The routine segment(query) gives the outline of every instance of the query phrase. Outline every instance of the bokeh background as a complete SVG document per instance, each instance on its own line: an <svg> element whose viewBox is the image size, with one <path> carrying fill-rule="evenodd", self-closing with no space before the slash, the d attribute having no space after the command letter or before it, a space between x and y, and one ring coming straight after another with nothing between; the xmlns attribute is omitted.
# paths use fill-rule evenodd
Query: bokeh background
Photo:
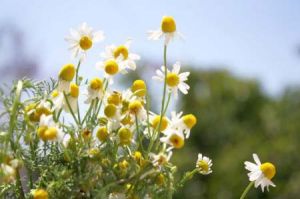
<svg viewBox="0 0 300 199"><path fill-rule="evenodd" d="M141 55L142 59L139 63L137 73L117 82L118 86L129 86L131 82L127 80L139 77L145 78L153 91L160 85L151 81L151 77L162 62L162 42L147 41L145 33L149 30L159 28L161 17L165 15L172 15L176 19L178 29L186 38L182 41L176 41L169 46L168 62L181 61L185 69L192 72L188 83L191 87L189 95L182 97L172 107L178 111L182 110L186 113L194 113L198 119L198 123L184 149L175 152L172 160L178 164L178 177L186 170L194 169L198 151L211 157L214 163L212 176L198 175L181 190L176 193L174 198L196 199L201 198L238 198L248 182L247 176L243 164L244 160L252 160L252 153L258 153L262 160L273 162L277 167L277 174L273 182L278 186L267 193L263 193L259 190L252 190L248 198L300 198L300 160L299 156L300 146L300 28L300 2L296 0L279 1L275 0L245 0L241 1L231 0L183 0L72 0L65 1L57 0L46 1L30 0L0 0L0 83L8 83L15 79L25 76L40 80L56 75L59 69L64 63L72 61L64 38L68 33L69 28L78 26L83 21L96 28L105 31L106 41L96 45L89 53L88 60L82 67L82 74L88 77L102 74L94 68L96 61L100 59L99 54L107 44L120 44L129 38L133 39L132 51ZM152 101L160 100L160 95L153 92Z"/></svg>

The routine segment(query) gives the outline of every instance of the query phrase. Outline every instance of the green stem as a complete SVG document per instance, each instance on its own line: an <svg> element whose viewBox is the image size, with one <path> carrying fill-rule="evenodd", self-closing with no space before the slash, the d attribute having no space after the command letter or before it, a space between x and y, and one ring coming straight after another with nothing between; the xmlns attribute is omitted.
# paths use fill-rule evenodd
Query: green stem
<svg viewBox="0 0 300 199"><path fill-rule="evenodd" d="M254 184L254 181L253 181L251 182L250 182L242 194L240 198L240 199L244 199L251 188Z"/></svg>
<svg viewBox="0 0 300 199"><path fill-rule="evenodd" d="M77 119L71 107L67 96L65 92L63 93L64 95L64 97L66 101L68 108L70 111L70 112L74 119L77 125L79 126L80 124Z"/></svg>
<svg viewBox="0 0 300 199"><path fill-rule="evenodd" d="M139 139L139 144L138 148L140 146L142 151L144 151L142 141L143 137L142 139L142 133L140 132L139 131L138 118L136 114L135 116L135 121L136 127L136 131L138 135L137 135Z"/></svg>
<svg viewBox="0 0 300 199"><path fill-rule="evenodd" d="M79 75L78 77L79 69L81 64L81 60L79 60L78 63L76 70L76 74L75 81L78 86L79 84Z"/></svg>
<svg viewBox="0 0 300 199"><path fill-rule="evenodd" d="M91 102L90 106L83 119L81 124L83 125L86 120L88 115L89 115L92 110L94 102L94 98Z"/></svg>

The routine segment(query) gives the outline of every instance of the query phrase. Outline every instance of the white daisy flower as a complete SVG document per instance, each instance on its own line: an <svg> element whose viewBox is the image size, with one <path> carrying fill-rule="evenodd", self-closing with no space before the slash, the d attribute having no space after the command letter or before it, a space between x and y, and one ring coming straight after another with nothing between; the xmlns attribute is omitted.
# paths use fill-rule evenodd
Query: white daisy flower
<svg viewBox="0 0 300 199"><path fill-rule="evenodd" d="M53 103L53 105L52 110L54 111L58 111L64 107L64 96L62 92L58 92L58 90L54 90L51 94L51 98L50 98Z"/></svg>
<svg viewBox="0 0 300 199"><path fill-rule="evenodd" d="M192 114L189 114L182 116L183 113L181 112L180 111L177 115L175 111L172 111L171 113L171 117L170 128L177 129L184 132L186 138L189 138L191 129L195 126L197 122L197 118Z"/></svg>
<svg viewBox="0 0 300 199"><path fill-rule="evenodd" d="M196 164L196 168L200 171L198 172L204 175L208 175L208 174L212 173L212 172L211 168L213 164L212 165L212 160L206 156L205 156L200 153L199 152L198 157Z"/></svg>
<svg viewBox="0 0 300 199"><path fill-rule="evenodd" d="M190 73L188 72L179 73L180 71L180 67L181 67L179 62L176 62L173 66L173 67L172 71L167 70L167 72L166 83L170 91L174 93L175 98L177 98L178 94L178 88L183 94L187 94L190 87L184 82L188 80L188 77ZM165 81L165 66L163 66L162 65L161 70L156 70L156 76L153 76L153 79L156 80L163 82Z"/></svg>
<svg viewBox="0 0 300 199"><path fill-rule="evenodd" d="M69 94L66 97L67 99L64 99L64 105L63 107L66 112L71 112L71 110L70 110L71 108L73 112L76 113L78 108L78 104L79 90L79 86L77 84L73 83L71 83L70 86L69 90ZM69 105L68 105L66 100L68 100L69 104ZM68 106L70 105L70 107Z"/></svg>
<svg viewBox="0 0 300 199"><path fill-rule="evenodd" d="M90 82L88 87L87 90L88 92L87 97L87 101L86 99L85 103L91 103L93 99L97 99L100 100L102 99L104 94L103 91L103 83L101 79L99 78L93 78Z"/></svg>
<svg viewBox="0 0 300 199"><path fill-rule="evenodd" d="M183 147L185 142L184 136L182 131L181 131L174 129L168 128L165 132L165 136L160 138L160 141L169 145L170 145L170 148L167 149L168 151L174 148L179 149Z"/></svg>
<svg viewBox="0 0 300 199"><path fill-rule="evenodd" d="M183 37L177 30L176 23L173 17L171 16L163 16L161 23L161 28L157 30L151 31L148 32L148 39L151 40L157 40L161 38L164 38L165 40L165 45L169 45L167 44L176 37L184 38Z"/></svg>
<svg viewBox="0 0 300 199"><path fill-rule="evenodd" d="M169 119L165 116L164 115L161 120L161 117L161 116L152 112L150 112L149 115L149 120L152 128L156 130L156 129L160 132L164 132L168 127L169 123ZM159 123L161 123L160 125L160 129L158 129L159 125Z"/></svg>
<svg viewBox="0 0 300 199"><path fill-rule="evenodd" d="M113 84L113 77L119 73L121 73L125 74L126 72L125 67L124 69L122 64L121 66L120 63L121 58L116 58L118 59L108 59L104 61L101 61L96 63L96 69L100 70L104 70L104 76L107 80L109 84Z"/></svg>
<svg viewBox="0 0 300 199"><path fill-rule="evenodd" d="M44 141L63 141L63 137L64 137L62 130L59 128L58 124L55 123L52 115L49 115L47 116L43 114L41 117L38 130L38 136Z"/></svg>
<svg viewBox="0 0 300 199"><path fill-rule="evenodd" d="M1 173L3 174L3 178L2 180L7 183L10 183L15 181L16 176L16 172L15 168L9 165L2 163L0 166Z"/></svg>
<svg viewBox="0 0 300 199"><path fill-rule="evenodd" d="M252 183L254 180L255 184L254 183L256 189L259 186L261 186L262 191L264 192L264 188L267 187L268 192L269 190L269 186L271 186L275 187L275 184L270 180L275 176L276 172L276 169L274 165L272 163L268 162L261 164L259 157L258 158L257 154L253 154L253 158L255 162L256 163L254 163L247 161L244 162L245 166L245 168L249 171L251 171L248 174L249 179Z"/></svg>
<svg viewBox="0 0 300 199"><path fill-rule="evenodd" d="M59 73L58 87L57 88L58 92L68 92L69 90L70 84L74 77L76 72L76 69L74 65L72 64L65 64L61 69Z"/></svg>
<svg viewBox="0 0 300 199"><path fill-rule="evenodd" d="M79 29L71 29L70 31L70 35L65 38L65 39L70 45L69 50L71 50L73 58L74 57L76 57L80 54L78 53L82 54L83 59L86 55L87 50L88 50L92 47L94 43L101 41L104 39L104 33L101 31L95 31L84 22L77 28Z"/></svg>
<svg viewBox="0 0 300 199"><path fill-rule="evenodd" d="M158 167L160 167L168 163L172 155L172 151L169 151L167 154L163 153L156 154L152 153L149 154L150 156L151 161L153 165L153 166Z"/></svg>
<svg viewBox="0 0 300 199"><path fill-rule="evenodd" d="M118 46L112 45L108 46L105 48L105 52L101 54L101 58L102 56L105 60L112 59L120 59L120 64L121 68L133 70L137 69L136 68L136 64L135 62L140 59L140 56L136 54L130 52L129 49L131 44L131 40L127 40L124 45L120 45Z"/></svg>
<svg viewBox="0 0 300 199"><path fill-rule="evenodd" d="M143 102L139 100L131 100L129 103L128 107L129 113L137 117L137 119L141 121L142 122L144 122L145 121L147 117L147 113L143 105Z"/></svg>

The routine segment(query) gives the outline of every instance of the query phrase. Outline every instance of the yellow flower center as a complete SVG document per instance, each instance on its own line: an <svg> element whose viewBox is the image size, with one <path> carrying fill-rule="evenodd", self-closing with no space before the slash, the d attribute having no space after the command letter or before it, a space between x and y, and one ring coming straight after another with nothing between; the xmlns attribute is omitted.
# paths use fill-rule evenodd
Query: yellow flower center
<svg viewBox="0 0 300 199"><path fill-rule="evenodd" d="M116 75L114 74L118 73L119 69L119 67L116 61L111 59L112 60L107 60L105 63L105 64L104 68L106 73L110 75Z"/></svg>
<svg viewBox="0 0 300 199"><path fill-rule="evenodd" d="M117 58L121 55L122 55L124 60L126 60L128 57L129 52L128 51L127 47L123 45L119 45L121 46L116 47L113 53L114 55L115 60Z"/></svg>
<svg viewBox="0 0 300 199"><path fill-rule="evenodd" d="M124 170L128 168L129 164L126 160L122 160L124 161L119 162L119 164L118 164L120 169Z"/></svg>
<svg viewBox="0 0 300 199"><path fill-rule="evenodd" d="M152 126L154 129L158 128L161 117L162 116L158 115L157 116L156 115L152 121ZM168 126L168 121L166 117L163 117L161 121L161 126L159 131L164 131Z"/></svg>
<svg viewBox="0 0 300 199"><path fill-rule="evenodd" d="M143 157L142 156L141 152L137 151L135 151L133 155L133 156L136 161L141 161L139 160Z"/></svg>
<svg viewBox="0 0 300 199"><path fill-rule="evenodd" d="M56 98L59 94L60 93L56 90L54 90L51 94L52 99L53 98Z"/></svg>
<svg viewBox="0 0 300 199"><path fill-rule="evenodd" d="M45 134L46 129L47 131L47 126L41 126L37 129L37 133L38 137L44 141L46 141Z"/></svg>
<svg viewBox="0 0 300 199"><path fill-rule="evenodd" d="M136 94L137 96L141 97L145 96L147 88L146 89L146 85L144 81L142 80L137 80L135 81L134 81L131 88L132 92Z"/></svg>
<svg viewBox="0 0 300 199"><path fill-rule="evenodd" d="M120 141L121 144L123 145L127 145L131 143L132 136L132 132L127 128L123 127L119 129L118 134Z"/></svg>
<svg viewBox="0 0 300 199"><path fill-rule="evenodd" d="M73 83L71 83L70 86L70 95L75 98L78 98L79 94L79 86L77 84Z"/></svg>
<svg viewBox="0 0 300 199"><path fill-rule="evenodd" d="M138 114L139 112L142 108L143 107L141 102L139 100L135 100L131 102L130 102L128 107L130 112L130 113L134 114Z"/></svg>
<svg viewBox="0 0 300 199"><path fill-rule="evenodd" d="M68 82L72 81L75 75L76 70L73 64L68 64L64 65L61 69L59 73L59 78L66 81L70 81Z"/></svg>
<svg viewBox="0 0 300 199"><path fill-rule="evenodd" d="M44 133L44 136L45 140L53 140L57 138L58 133L57 128L53 127L49 127L49 129L48 127Z"/></svg>
<svg viewBox="0 0 300 199"><path fill-rule="evenodd" d="M186 126L190 129L197 123L197 121L196 117L192 114L186 114L188 115L184 115L182 118L183 121Z"/></svg>
<svg viewBox="0 0 300 199"><path fill-rule="evenodd" d="M263 172L264 176L270 180L274 177L276 173L276 169L274 165L272 163L268 162L261 164L260 167L261 171Z"/></svg>
<svg viewBox="0 0 300 199"><path fill-rule="evenodd" d="M208 172L209 170L209 166L207 162L203 160L199 160L201 161L198 161L197 165L200 170L203 171Z"/></svg>
<svg viewBox="0 0 300 199"><path fill-rule="evenodd" d="M108 98L107 101L109 104L113 104L117 106L122 102L122 98L121 94L117 92L113 92Z"/></svg>
<svg viewBox="0 0 300 199"><path fill-rule="evenodd" d="M91 48L93 43L90 37L86 36L82 36L79 42L79 44L82 50L87 50Z"/></svg>
<svg viewBox="0 0 300 199"><path fill-rule="evenodd" d="M104 112L104 114L109 118L111 118L115 116L117 111L117 109L115 105L113 104L109 104L105 107Z"/></svg>
<svg viewBox="0 0 300 199"><path fill-rule="evenodd" d="M129 125L133 123L132 119L131 119L130 115L126 115L121 121L122 124L125 125Z"/></svg>
<svg viewBox="0 0 300 199"><path fill-rule="evenodd" d="M92 132L88 129L84 129L81 134L84 139L86 140L91 138Z"/></svg>
<svg viewBox="0 0 300 199"><path fill-rule="evenodd" d="M162 18L161 27L162 31L165 33L172 33L176 31L176 23L173 17L169 16L165 16Z"/></svg>
<svg viewBox="0 0 300 199"><path fill-rule="evenodd" d="M97 131L96 135L98 139L102 142L106 141L108 137L108 131L106 127L100 127Z"/></svg>
<svg viewBox="0 0 300 199"><path fill-rule="evenodd" d="M179 149L183 147L184 145L184 139L178 135L176 134L174 134L170 136L169 140L173 146L174 148Z"/></svg>
<svg viewBox="0 0 300 199"><path fill-rule="evenodd" d="M46 190L42 189L38 189L34 191L33 194L33 199L48 199L48 192Z"/></svg>
<svg viewBox="0 0 300 199"><path fill-rule="evenodd" d="M160 155L158 159L157 160L158 165L165 165L163 164L167 163L167 159L165 155Z"/></svg>
<svg viewBox="0 0 300 199"><path fill-rule="evenodd" d="M179 80L180 80L178 75L175 73L168 73L167 75L167 79L166 81L168 86L173 87L177 86L179 84Z"/></svg>
<svg viewBox="0 0 300 199"><path fill-rule="evenodd" d="M91 80L90 83L90 88L94 90L98 90L102 89L103 85L102 80L99 78L95 78Z"/></svg>

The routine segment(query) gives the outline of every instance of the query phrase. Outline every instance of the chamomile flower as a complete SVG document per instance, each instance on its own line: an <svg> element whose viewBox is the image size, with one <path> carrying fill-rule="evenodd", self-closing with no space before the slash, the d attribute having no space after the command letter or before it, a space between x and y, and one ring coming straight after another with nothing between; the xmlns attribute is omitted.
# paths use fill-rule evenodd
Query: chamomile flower
<svg viewBox="0 0 300 199"><path fill-rule="evenodd" d="M183 147L185 142L184 136L182 132L174 129L168 128L165 132L165 136L160 138L160 141L169 145L170 145L170 148L167 149L170 150L174 148L177 149L179 149Z"/></svg>
<svg viewBox="0 0 300 199"><path fill-rule="evenodd" d="M0 181L0 182L4 181L2 182L9 183L14 182L16 177L16 172L15 168L7 164L2 163L0 166L0 173L4 176L1 176Z"/></svg>
<svg viewBox="0 0 300 199"><path fill-rule="evenodd" d="M88 90L87 99L85 102L86 103L91 103L92 100L97 99L99 100L102 99L103 95L104 95L103 90L103 81L99 78L95 77L97 78L93 78L89 83L87 90Z"/></svg>
<svg viewBox="0 0 300 199"><path fill-rule="evenodd" d="M42 115L40 120L39 127L37 131L39 137L44 141L62 141L63 139L63 135L62 131L59 127L58 124L55 123L53 119L53 116L51 115L45 116L47 115Z"/></svg>
<svg viewBox="0 0 300 199"><path fill-rule="evenodd" d="M179 73L180 71L181 66L179 62L176 62L173 66L173 67L172 71L167 70L166 83L170 91L172 91L174 95L176 99L178 95L178 88L183 94L187 94L190 87L184 82L188 80L188 77L190 73L188 72ZM165 73L166 67L162 65L161 70L156 70L156 76L153 76L153 79L156 80L163 82L165 81Z"/></svg>
<svg viewBox="0 0 300 199"><path fill-rule="evenodd" d="M171 128L176 129L177 129L184 132L186 138L189 138L191 129L195 126L197 122L197 118L192 114L187 114L182 116L183 113L181 112L177 113L173 111L171 113L171 120L170 124Z"/></svg>
<svg viewBox="0 0 300 199"><path fill-rule="evenodd" d="M212 172L211 168L213 164L212 165L212 160L206 156L205 156L200 153L199 152L198 157L196 164L196 168L198 169L199 173L204 174L202 175L207 175L211 173L212 173Z"/></svg>
<svg viewBox="0 0 300 199"><path fill-rule="evenodd" d="M133 92L135 96L142 98L145 97L145 96L147 92L147 88L146 83L142 80L135 80L132 85L131 87L131 91Z"/></svg>
<svg viewBox="0 0 300 199"><path fill-rule="evenodd" d="M150 156L151 161L154 166L156 167L160 167L168 163L172 155L172 153L170 150L167 154L163 153L155 154L151 153L149 154Z"/></svg>
<svg viewBox="0 0 300 199"><path fill-rule="evenodd" d="M134 115L138 119L142 121L144 121L146 118L147 114L142 102L139 100L133 100L129 102L128 109L130 114Z"/></svg>
<svg viewBox="0 0 300 199"><path fill-rule="evenodd" d="M87 51L92 47L94 43L101 41L104 39L104 33L101 31L95 31L85 23L83 23L77 28L79 29L71 29L70 31L70 35L65 38L65 39L70 45L69 50L71 50L72 54L73 57L77 57L80 53L84 58L85 56Z"/></svg>
<svg viewBox="0 0 300 199"><path fill-rule="evenodd" d="M163 16L161 23L161 28L157 30L151 31L148 32L148 39L151 40L157 40L161 38L164 38L165 42L164 41L165 45L169 45L167 44L176 37L182 37L181 33L180 33L177 31L176 22L172 16Z"/></svg>
<svg viewBox="0 0 300 199"><path fill-rule="evenodd" d="M79 86L77 84L73 83L71 83L70 86L69 95L66 96L67 99L65 99L64 110L67 112L71 112L70 108L74 112L76 112L78 108L78 104L79 90ZM69 106L68 104L69 102ZM69 101L66 101L67 100Z"/></svg>
<svg viewBox="0 0 300 199"><path fill-rule="evenodd" d="M124 73L125 70L124 69L120 63L120 58L116 59L108 59L104 61L97 62L96 65L96 69L100 70L104 70L104 76L111 85L113 82L113 77L119 73Z"/></svg>
<svg viewBox="0 0 300 199"><path fill-rule="evenodd" d="M59 73L59 77L57 91L60 92L68 92L70 84L73 79L75 75L76 69L74 65L72 64L65 64L61 69Z"/></svg>
<svg viewBox="0 0 300 199"><path fill-rule="evenodd" d="M106 47L105 52L101 54L101 58L102 56L105 60L110 59L120 59L120 66L125 69L135 70L136 68L136 61L140 59L140 56L136 54L130 52L129 49L131 44L131 40L127 40L124 45L114 46L116 45L111 45Z"/></svg>
<svg viewBox="0 0 300 199"><path fill-rule="evenodd" d="M63 108L64 104L64 95L63 93L58 91L59 90L55 90L51 93L51 97L50 98L53 103L53 105L52 110L54 111L58 111Z"/></svg>
<svg viewBox="0 0 300 199"><path fill-rule="evenodd" d="M252 183L254 181L255 188L258 188L256 187L261 186L262 191L264 192L264 188L267 187L268 192L269 190L269 186L271 186L275 187L275 185L271 180L275 175L276 174L276 170L275 166L271 163L270 162L266 162L262 164L257 154L253 154L253 158L255 162L256 163L254 163L247 161L244 162L246 170L250 171L248 174L249 179Z"/></svg>
<svg viewBox="0 0 300 199"><path fill-rule="evenodd" d="M152 128L156 130L156 129L160 132L162 132L166 130L169 124L169 119L165 116L164 115L161 120L161 117L161 116L154 113L150 112L149 117L150 123ZM160 129L158 129L159 125L160 123Z"/></svg>

